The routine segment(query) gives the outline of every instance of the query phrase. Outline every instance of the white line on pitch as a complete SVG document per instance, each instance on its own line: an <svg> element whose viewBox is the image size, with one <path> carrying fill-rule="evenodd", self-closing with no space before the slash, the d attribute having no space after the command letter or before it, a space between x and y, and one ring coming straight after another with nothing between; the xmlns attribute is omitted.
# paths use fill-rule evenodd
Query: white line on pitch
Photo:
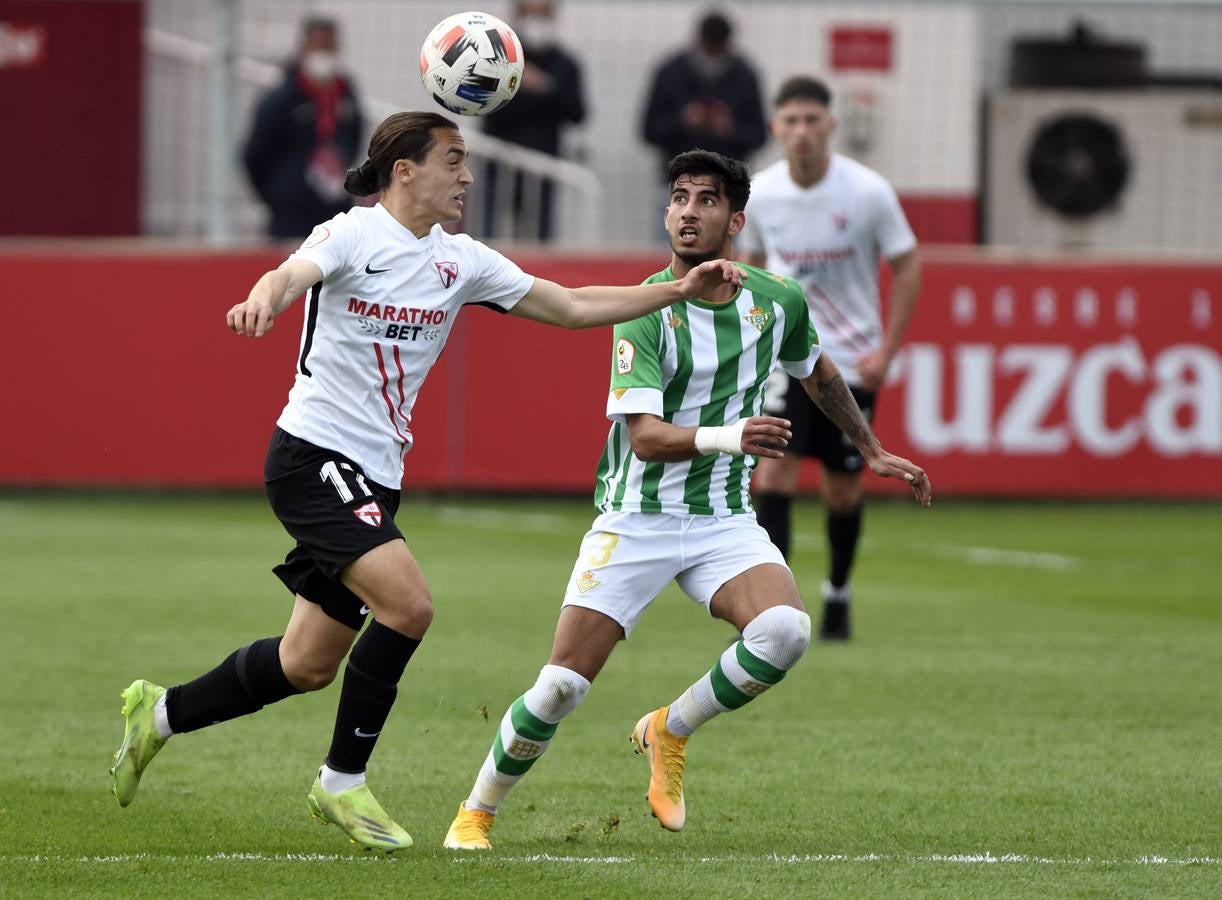
<svg viewBox="0 0 1222 900"><path fill-rule="evenodd" d="M734 855L693 857L675 856L672 861L720 864L767 863L792 864L877 863L979 865L1015 864L1019 865L1102 866L1222 866L1222 857L1174 857L1152 854L1124 858L1104 857L1047 857L1022 854L983 852L979 853L914 855L894 854L798 854ZM84 856L39 854L33 855L0 855L0 861L56 864L75 863L120 864L134 862L204 862L375 863L396 861L381 855L359 854L284 853L280 854L219 852L200 856L144 853ZM527 863L602 865L634 864L666 861L658 857L640 858L632 856L579 856L544 854L505 856L493 853L455 856L454 862Z"/></svg>

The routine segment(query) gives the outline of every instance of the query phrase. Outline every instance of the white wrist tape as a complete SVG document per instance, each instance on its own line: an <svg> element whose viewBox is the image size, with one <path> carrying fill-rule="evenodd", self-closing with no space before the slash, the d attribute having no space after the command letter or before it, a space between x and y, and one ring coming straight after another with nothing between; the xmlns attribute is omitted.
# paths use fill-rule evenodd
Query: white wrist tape
<svg viewBox="0 0 1222 900"><path fill-rule="evenodd" d="M743 456L742 436L747 420L741 419L732 425L720 426L706 426L697 428L694 441L695 447L700 454L706 455L718 452L736 456Z"/></svg>

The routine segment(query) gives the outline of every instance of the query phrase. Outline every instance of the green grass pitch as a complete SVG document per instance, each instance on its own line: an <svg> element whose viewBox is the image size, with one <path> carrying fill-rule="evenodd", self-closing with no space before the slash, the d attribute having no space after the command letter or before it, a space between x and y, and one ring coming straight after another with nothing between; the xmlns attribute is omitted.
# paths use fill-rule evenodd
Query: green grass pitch
<svg viewBox="0 0 1222 900"><path fill-rule="evenodd" d="M592 512L587 502L412 498L398 518L432 585L437 618L408 672L370 770L371 786L417 844L393 858L367 856L308 818L304 798L327 746L339 685L171 742L151 768L132 807L121 811L110 794L107 770L121 735L119 690L138 675L167 685L193 677L251 639L281 633L290 601L268 570L288 544L261 496L0 495L3 690L0 694L0 897L352 897L1222 897L1222 509L1216 506L938 503L929 511L890 501L870 505L856 581L855 640L844 646L817 645L776 691L707 725L689 744L688 827L676 836L656 827L643 800L648 767L630 752L627 734L640 714L668 701L710 666L731 635L673 588L659 599L501 811L491 854L457 856L440 842L487 749L497 720L545 661L563 583ZM794 571L813 610L823 570L820 509L813 501L800 505Z"/></svg>

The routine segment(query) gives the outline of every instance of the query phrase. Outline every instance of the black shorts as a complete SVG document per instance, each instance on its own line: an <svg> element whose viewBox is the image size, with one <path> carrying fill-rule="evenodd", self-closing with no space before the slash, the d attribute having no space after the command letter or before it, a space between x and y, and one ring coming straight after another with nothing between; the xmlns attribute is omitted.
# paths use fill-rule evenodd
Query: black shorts
<svg viewBox="0 0 1222 900"><path fill-rule="evenodd" d="M855 446L840 430L812 401L800 382L778 368L772 372L766 387L764 414L790 419L793 435L787 451L801 456L817 458L827 470L839 472L861 472L865 461ZM849 387L867 422L872 421L877 393L854 386Z"/></svg>
<svg viewBox="0 0 1222 900"><path fill-rule="evenodd" d="M274 513L297 544L273 571L289 590L320 606L329 617L358 630L369 612L361 600L338 580L342 568L378 545L403 537L394 520L401 493L368 480L360 466L341 454L317 446L276 428L271 440L265 466L265 488Z"/></svg>

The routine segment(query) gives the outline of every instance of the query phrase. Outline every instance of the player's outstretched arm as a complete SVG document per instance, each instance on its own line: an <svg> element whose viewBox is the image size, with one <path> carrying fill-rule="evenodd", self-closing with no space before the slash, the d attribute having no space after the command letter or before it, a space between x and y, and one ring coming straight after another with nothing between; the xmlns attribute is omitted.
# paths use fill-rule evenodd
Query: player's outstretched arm
<svg viewBox="0 0 1222 900"><path fill-rule="evenodd" d="M571 329L588 328L629 321L683 300L710 296L727 283L737 286L742 284L742 271L729 260L713 260L694 267L682 280L631 286L594 286L568 288L540 278L535 278L532 288L512 309L511 313L528 319Z"/></svg>
<svg viewBox="0 0 1222 900"><path fill-rule="evenodd" d="M887 452L870 429L838 369L826 354L821 353L811 374L802 380L803 387L814 402L824 413L854 444L862 454L873 472L881 476L903 479L909 483L917 500L925 507L931 506L932 490L928 477L922 468L906 459Z"/></svg>
<svg viewBox="0 0 1222 900"><path fill-rule="evenodd" d="M634 454L641 460L647 462L671 462L689 460L700 456L718 452L739 456L747 454L779 459L792 436L788 420L767 416L757 416L741 419L731 425L716 427L685 427L673 425L652 414L638 413L626 416L630 443Z"/></svg>
<svg viewBox="0 0 1222 900"><path fill-rule="evenodd" d="M253 286L246 300L233 306L226 315L227 326L240 336L261 337L272 328L274 318L290 306L295 299L323 277L321 269L314 263L298 259L290 259L281 264L278 268L265 273Z"/></svg>

